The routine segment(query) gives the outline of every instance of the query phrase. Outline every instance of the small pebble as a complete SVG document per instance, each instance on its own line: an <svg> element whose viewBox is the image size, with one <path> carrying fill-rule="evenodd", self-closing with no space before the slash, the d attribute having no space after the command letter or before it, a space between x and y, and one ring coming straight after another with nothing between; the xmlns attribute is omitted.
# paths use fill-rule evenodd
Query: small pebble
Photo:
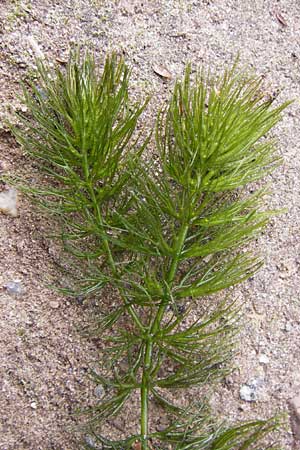
<svg viewBox="0 0 300 450"><path fill-rule="evenodd" d="M264 354L261 354L259 357L259 363L264 364L269 364L270 361L268 356Z"/></svg>
<svg viewBox="0 0 300 450"><path fill-rule="evenodd" d="M30 405L32 409L37 409L37 403L36 402L32 402Z"/></svg>
<svg viewBox="0 0 300 450"><path fill-rule="evenodd" d="M243 385L240 389L240 398L245 401L249 402L253 402L257 401L257 394L256 389L255 387L251 387L248 385Z"/></svg>
<svg viewBox="0 0 300 450"><path fill-rule="evenodd" d="M17 217L18 213L17 208L17 191L13 188L9 188L9 189L4 191L0 193L0 211L4 214L9 215L13 217Z"/></svg>
<svg viewBox="0 0 300 450"><path fill-rule="evenodd" d="M16 62L20 68L24 69L27 68L28 64L24 61L19 60L21 61L16 61Z"/></svg>
<svg viewBox="0 0 300 450"><path fill-rule="evenodd" d="M21 295L23 292L23 288L20 281L18 280L13 280L15 281L11 281L5 284L4 287L8 293L8 294L13 295Z"/></svg>
<svg viewBox="0 0 300 450"><path fill-rule="evenodd" d="M99 386L98 384L94 390L94 393L97 398L101 398L104 397L105 393L103 386L100 383Z"/></svg>
<svg viewBox="0 0 300 450"><path fill-rule="evenodd" d="M88 435L87 434L84 438L85 442L89 447L87 448L90 448L100 450L103 448L101 444L99 445L98 446L95 440L92 436Z"/></svg>
<svg viewBox="0 0 300 450"><path fill-rule="evenodd" d="M49 301L49 306L54 309L58 309L59 307L59 302L57 301L51 301L50 303Z"/></svg>
<svg viewBox="0 0 300 450"><path fill-rule="evenodd" d="M263 380L259 378L250 381L244 385L240 387L240 398L245 401L248 402L254 402L258 400L258 390L261 386L263 384Z"/></svg>
<svg viewBox="0 0 300 450"><path fill-rule="evenodd" d="M76 302L80 305L83 305L84 303L85 298L84 295L79 295L75 297Z"/></svg>
<svg viewBox="0 0 300 450"><path fill-rule="evenodd" d="M293 328L290 322L286 322L284 328L282 329L286 332L288 332L292 331Z"/></svg>

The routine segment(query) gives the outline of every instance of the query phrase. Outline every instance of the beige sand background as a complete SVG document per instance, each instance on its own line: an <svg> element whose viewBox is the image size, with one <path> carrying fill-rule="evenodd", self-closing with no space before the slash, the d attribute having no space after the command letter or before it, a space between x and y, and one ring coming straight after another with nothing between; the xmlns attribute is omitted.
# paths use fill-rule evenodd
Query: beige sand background
<svg viewBox="0 0 300 450"><path fill-rule="evenodd" d="M95 49L99 59L113 49L124 55L132 70L133 92L137 97L146 92L152 99L144 122L151 128L153 113L163 103L170 92L176 77L181 77L187 61L218 70L234 60L239 52L241 62L264 78L267 94L278 102L293 98L296 102L285 112L283 120L273 131L285 163L268 180L274 193L270 202L271 208L289 208L287 213L272 220L267 230L255 246L265 257L265 266L255 278L235 289L234 295L245 302L244 327L241 336L241 347L235 362L236 369L212 398L213 408L231 419L241 420L251 417L266 417L278 411L288 411L288 401L300 394L300 276L299 212L300 208L299 155L300 133L299 121L300 71L300 4L298 0L160 0L139 1L63 0L0 0L0 170L5 173L21 174L33 182L39 175L34 165L23 153L7 130L5 120L22 107L17 97L20 92L20 82L33 77L33 46L55 63L63 64L67 59L70 47L76 43ZM45 233L54 225L34 210L28 201L21 196L18 205L18 218L0 214L0 450L76 450L81 448L79 435L71 429L79 420L71 414L77 409L96 400L95 386L87 379L88 368L100 354L97 342L89 342L78 335L77 326L87 321L97 305L83 305L59 295L45 286L60 274L58 249ZM247 402L240 399L240 388L254 379L260 383L256 402ZM300 448L300 444L288 426L280 435L280 445L287 450ZM122 418L109 423L111 434L130 427L131 410L129 405ZM170 72L172 79L163 79L155 73L162 66ZM4 286L11 282L17 283L17 293Z"/></svg>

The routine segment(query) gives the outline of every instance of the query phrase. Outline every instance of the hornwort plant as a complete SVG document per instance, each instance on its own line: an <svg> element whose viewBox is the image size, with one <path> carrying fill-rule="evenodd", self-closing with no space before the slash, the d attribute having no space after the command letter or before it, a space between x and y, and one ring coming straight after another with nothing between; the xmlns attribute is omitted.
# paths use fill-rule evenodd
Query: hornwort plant
<svg viewBox="0 0 300 450"><path fill-rule="evenodd" d="M104 287L118 293L118 306L99 316L89 332L105 340L112 376L94 374L95 380L106 388L106 397L90 411L90 422L97 448L112 449L241 450L262 448L264 436L278 427L278 419L260 420L232 425L212 419L205 397L190 406L176 401L177 391L195 386L205 387L225 376L233 353L237 324L238 305L227 297L222 301L209 297L209 312L204 313L204 298L245 280L261 268L262 260L245 251L245 246L265 226L271 213L260 208L266 191L252 186L281 162L274 151L274 142L266 139L265 134L278 122L287 103L275 108L264 96L260 79L239 74L235 66L216 77L199 72L193 83L189 65L182 82L176 82L172 96L166 109L158 113L155 130L155 150L159 157L159 168L142 155L151 140L137 132L137 123L147 104L132 103L128 95L129 72L124 62L115 55L107 57L103 71L99 73L92 56L72 53L66 69L52 72L42 62L38 64L40 82L23 91L29 114L20 114L22 126L12 129L18 141L48 176L41 186L25 188L49 211L58 217L62 226L61 240L64 247L83 268L77 291L87 296L97 296ZM99 424L120 412L136 390L140 394L140 431L114 442L99 433ZM165 429L158 431L151 425L149 407L153 401L164 407L170 420ZM85 448L96 448L90 442Z"/></svg>

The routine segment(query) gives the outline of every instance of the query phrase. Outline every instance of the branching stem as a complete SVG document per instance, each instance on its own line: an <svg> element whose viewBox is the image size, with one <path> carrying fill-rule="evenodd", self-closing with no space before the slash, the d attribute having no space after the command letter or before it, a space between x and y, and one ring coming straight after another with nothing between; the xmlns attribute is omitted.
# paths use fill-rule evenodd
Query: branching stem
<svg viewBox="0 0 300 450"><path fill-rule="evenodd" d="M149 388L151 380L151 374L153 363L152 359L153 339L159 329L166 309L169 303L164 297L158 309L157 313L148 333L145 351L143 371L141 391L141 426L142 450L149 450L148 443L148 410ZM189 226L188 224L183 223L177 239L174 246L174 255L171 262L167 277L167 283L171 286L175 277L179 262L180 257L185 241Z"/></svg>
<svg viewBox="0 0 300 450"><path fill-rule="evenodd" d="M116 266L110 247L107 236L105 231L101 212L95 194L92 183L90 182L89 178L87 162L87 158L85 156L85 171L86 181L93 205L96 216L97 221L103 235L103 242L108 258L109 264L114 276L118 279L118 272ZM121 288L119 288L119 292L122 298L122 299L126 306L128 311L138 328L144 333L145 329L132 305L128 305L125 297L123 292Z"/></svg>

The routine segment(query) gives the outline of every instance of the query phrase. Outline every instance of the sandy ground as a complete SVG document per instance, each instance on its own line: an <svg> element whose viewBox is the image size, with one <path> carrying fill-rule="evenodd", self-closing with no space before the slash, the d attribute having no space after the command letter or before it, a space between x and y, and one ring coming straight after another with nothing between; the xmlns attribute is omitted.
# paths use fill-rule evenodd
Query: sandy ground
<svg viewBox="0 0 300 450"><path fill-rule="evenodd" d="M153 96L146 119L150 125L152 112L162 103L171 89L175 78L182 75L186 62L220 69L240 55L241 65L245 64L264 77L267 93L278 101L294 98L296 102L285 112L283 120L274 131L285 164L269 178L273 192L271 207L288 209L287 214L274 218L256 246L265 257L266 265L254 279L235 289L234 295L245 302L245 322L241 337L241 349L234 362L236 369L211 400L214 409L234 420L268 416L279 411L290 412L287 402L300 394L300 370L299 237L300 187L299 176L300 162L298 149L300 141L299 113L300 51L300 3L296 0L213 0L209 1L175 0L148 1L54 0L0 0L0 171L24 175L33 181L38 173L7 131L4 122L20 105L17 95L20 91L19 81L32 77L33 58L30 46L34 40L50 61L65 62L71 45L77 42L95 50L100 58L113 49L123 54L132 69L133 89L138 96L142 91ZM76 409L95 401L94 385L86 377L87 369L98 357L97 345L79 337L77 327L89 320L94 305L84 306L61 296L45 286L60 274L57 267L57 248L45 235L50 223L40 216L25 199L20 197L17 218L0 215L0 438L0 450L76 450L81 448L80 435L72 429L79 421L73 414ZM288 426L280 432L279 443L286 450L300 448L300 442ZM247 402L240 399L241 386L258 381L257 402ZM163 80L153 70L162 64L172 75L172 80ZM15 281L21 292L13 293L5 285ZM111 432L117 432L120 425L116 422L111 424ZM131 417L129 407L124 417ZM131 426L123 422L121 428Z"/></svg>

